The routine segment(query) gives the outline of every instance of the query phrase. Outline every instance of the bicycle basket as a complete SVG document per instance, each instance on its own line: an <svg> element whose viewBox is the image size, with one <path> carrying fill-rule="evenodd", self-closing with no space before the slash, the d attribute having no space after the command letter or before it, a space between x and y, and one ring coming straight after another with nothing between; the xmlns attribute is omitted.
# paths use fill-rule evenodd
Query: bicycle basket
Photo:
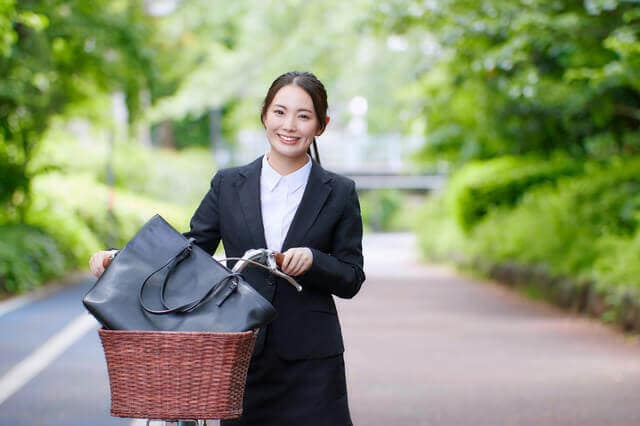
<svg viewBox="0 0 640 426"><path fill-rule="evenodd" d="M111 415L119 417L144 418L169 420L174 419L227 419L239 417L242 413L242 402L248 368L256 336L254 331L234 333L139 331L125 331L100 329L99 334L106 358L111 392Z"/></svg>

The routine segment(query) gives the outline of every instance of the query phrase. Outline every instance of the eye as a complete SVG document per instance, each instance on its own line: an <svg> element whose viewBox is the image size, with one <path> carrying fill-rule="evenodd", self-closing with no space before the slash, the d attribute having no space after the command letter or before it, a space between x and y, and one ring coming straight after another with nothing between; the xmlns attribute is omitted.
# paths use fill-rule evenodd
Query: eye
<svg viewBox="0 0 640 426"><path fill-rule="evenodd" d="M280 109L276 109L272 111L274 112L273 113L277 115L284 115L284 111Z"/></svg>
<svg viewBox="0 0 640 426"><path fill-rule="evenodd" d="M310 116L305 114L301 114L300 116L299 114L299 118L303 120L307 120L310 119Z"/></svg>

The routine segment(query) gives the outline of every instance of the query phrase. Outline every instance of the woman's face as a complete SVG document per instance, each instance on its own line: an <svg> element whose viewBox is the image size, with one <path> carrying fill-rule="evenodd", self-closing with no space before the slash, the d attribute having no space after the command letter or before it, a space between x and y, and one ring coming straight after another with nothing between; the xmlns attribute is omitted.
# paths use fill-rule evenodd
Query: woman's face
<svg viewBox="0 0 640 426"><path fill-rule="evenodd" d="M292 161L299 161L304 158L306 163L306 152L313 140L314 136L318 136L323 132L316 115L312 99L303 88L293 85L288 85L283 87L277 92L267 110L263 120L271 150L270 156L276 155L279 160Z"/></svg>

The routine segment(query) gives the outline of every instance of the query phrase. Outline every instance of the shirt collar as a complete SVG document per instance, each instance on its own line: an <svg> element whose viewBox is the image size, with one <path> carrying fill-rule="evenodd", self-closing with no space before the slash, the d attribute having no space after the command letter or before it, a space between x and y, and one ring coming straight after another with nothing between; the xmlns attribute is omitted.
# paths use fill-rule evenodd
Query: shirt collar
<svg viewBox="0 0 640 426"><path fill-rule="evenodd" d="M269 191L273 191L282 179L287 186L288 190L290 193L294 192L307 183L310 174L312 163L309 156L307 154L307 161L304 166L293 172L285 176L280 175L279 173L272 168L267 159L267 153L263 157L262 166L261 181Z"/></svg>
<svg viewBox="0 0 640 426"><path fill-rule="evenodd" d="M282 178L282 176L275 171L270 165L267 160L267 156L266 153L263 157L261 175L261 184L265 186L270 192L273 191Z"/></svg>

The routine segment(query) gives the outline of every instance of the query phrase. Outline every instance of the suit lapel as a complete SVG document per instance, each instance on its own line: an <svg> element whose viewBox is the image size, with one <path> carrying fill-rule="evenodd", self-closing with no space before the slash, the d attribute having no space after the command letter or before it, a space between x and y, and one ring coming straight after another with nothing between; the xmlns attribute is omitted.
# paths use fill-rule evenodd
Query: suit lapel
<svg viewBox="0 0 640 426"><path fill-rule="evenodd" d="M253 241L254 248L262 248L266 247L266 243L262 219L260 191L260 180L262 156L241 170L240 174L241 178L236 184L242 212Z"/></svg>
<svg viewBox="0 0 640 426"><path fill-rule="evenodd" d="M328 183L330 179L319 164L313 161L312 167L304 193L300 203L282 246L282 252L286 251L289 247L295 247L302 242L308 230L315 221L332 189Z"/></svg>

